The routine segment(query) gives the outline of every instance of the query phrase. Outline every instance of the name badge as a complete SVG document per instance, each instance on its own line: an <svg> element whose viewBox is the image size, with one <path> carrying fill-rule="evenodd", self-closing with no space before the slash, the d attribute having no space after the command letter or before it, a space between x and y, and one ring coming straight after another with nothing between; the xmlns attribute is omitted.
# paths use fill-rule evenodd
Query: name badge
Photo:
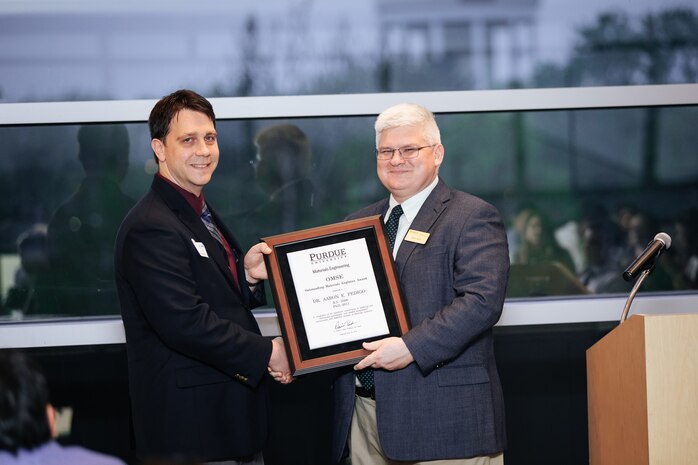
<svg viewBox="0 0 698 465"><path fill-rule="evenodd" d="M410 229L405 236L404 240L415 243L422 244L422 245L426 243L430 235L430 233L423 232L412 229Z"/></svg>
<svg viewBox="0 0 698 465"><path fill-rule="evenodd" d="M205 247L203 243L195 241L193 238L191 240L201 257L209 258Z"/></svg>

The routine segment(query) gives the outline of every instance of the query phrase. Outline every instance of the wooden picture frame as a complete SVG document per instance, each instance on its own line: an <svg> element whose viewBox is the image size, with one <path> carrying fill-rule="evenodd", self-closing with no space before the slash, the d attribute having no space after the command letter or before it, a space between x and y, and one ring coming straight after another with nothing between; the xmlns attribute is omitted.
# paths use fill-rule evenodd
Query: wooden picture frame
<svg viewBox="0 0 698 465"><path fill-rule="evenodd" d="M362 343L392 336L402 336L409 327L390 248L387 241L380 215L262 238L273 250L265 259L280 326L294 376L355 363L370 353L362 348Z"/></svg>

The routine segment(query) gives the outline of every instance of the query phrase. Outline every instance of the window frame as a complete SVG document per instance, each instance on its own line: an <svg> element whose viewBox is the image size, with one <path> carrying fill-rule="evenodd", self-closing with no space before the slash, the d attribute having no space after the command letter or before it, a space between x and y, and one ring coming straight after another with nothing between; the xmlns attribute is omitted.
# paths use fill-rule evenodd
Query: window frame
<svg viewBox="0 0 698 465"><path fill-rule="evenodd" d="M668 85L591 87L577 88L518 89L470 91L321 95L264 97L211 98L218 120L233 120L312 117L374 116L390 105L403 102L418 102L438 114L550 110L617 108L698 105L698 84L674 84ZM115 316L11 321L0 321L0 348L72 346L126 343L121 319ZM157 100L143 100L15 103L0 104L0 126L71 124L106 122L146 122L150 111ZM546 325L614 321L619 319L627 296L554 297L507 300L498 326ZM670 293L637 296L630 313L698 313L698 293L677 291ZM254 312L264 336L280 335L275 309L268 307Z"/></svg>

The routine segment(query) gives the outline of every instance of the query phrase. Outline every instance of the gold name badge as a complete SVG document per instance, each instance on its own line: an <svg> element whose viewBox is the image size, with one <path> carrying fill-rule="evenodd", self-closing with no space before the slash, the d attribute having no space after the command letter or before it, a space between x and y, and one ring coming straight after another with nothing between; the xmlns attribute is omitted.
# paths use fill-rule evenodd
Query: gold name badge
<svg viewBox="0 0 698 465"><path fill-rule="evenodd" d="M407 233L404 240L420 244L425 244L430 236L430 233L423 232L411 229Z"/></svg>

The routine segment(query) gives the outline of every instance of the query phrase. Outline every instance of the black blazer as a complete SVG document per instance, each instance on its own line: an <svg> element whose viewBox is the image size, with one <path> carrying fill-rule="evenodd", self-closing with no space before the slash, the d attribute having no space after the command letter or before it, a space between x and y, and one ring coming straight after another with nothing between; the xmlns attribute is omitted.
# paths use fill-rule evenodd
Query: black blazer
<svg viewBox="0 0 698 465"><path fill-rule="evenodd" d="M212 216L239 258L238 273L243 284L241 290L235 285L222 247L210 234L201 220L182 195L159 176L155 176L150 190L126 216L118 233L115 249L116 280L127 343L130 392L137 454L141 457L177 457L203 461L231 459L260 452L268 434L267 408L268 399L265 375L272 348L271 341L262 336L250 309L265 302L262 287L253 296L245 284L241 247L213 210Z"/></svg>

